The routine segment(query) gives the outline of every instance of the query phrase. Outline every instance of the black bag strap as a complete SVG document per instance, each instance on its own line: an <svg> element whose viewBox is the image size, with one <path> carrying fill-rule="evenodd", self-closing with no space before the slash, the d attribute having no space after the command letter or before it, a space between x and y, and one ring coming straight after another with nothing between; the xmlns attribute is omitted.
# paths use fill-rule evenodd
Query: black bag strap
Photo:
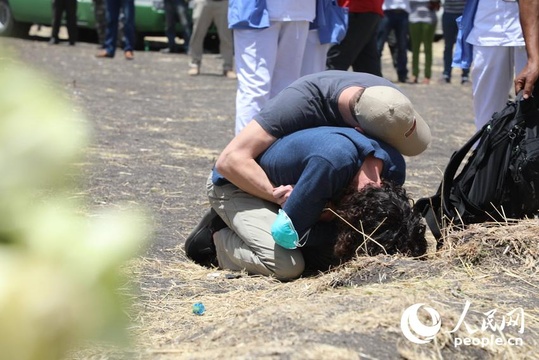
<svg viewBox="0 0 539 360"><path fill-rule="evenodd" d="M453 154L444 172L441 187L441 205L444 214L450 214L451 216L455 216L453 209L449 208L451 191L457 170L458 170L462 162L473 146L482 136L486 131L488 124L487 124L478 131L457 151Z"/></svg>
<svg viewBox="0 0 539 360"><path fill-rule="evenodd" d="M422 214L431 232L437 241L437 249L443 244L439 241L442 236L441 229L442 225L440 222L441 218L434 212L442 210L439 203L441 198L440 198L439 194L426 199L430 202L422 209Z"/></svg>
<svg viewBox="0 0 539 360"><path fill-rule="evenodd" d="M475 134L462 148L453 153L444 171L443 180L439 187L436 195L426 198L419 199L414 206L423 216L428 226L438 243L437 248L441 247L442 244L440 240L442 236L441 230L442 226L441 222L445 214L454 217L453 211L448 206L450 199L451 190L456 172L468 152L485 131L485 126Z"/></svg>

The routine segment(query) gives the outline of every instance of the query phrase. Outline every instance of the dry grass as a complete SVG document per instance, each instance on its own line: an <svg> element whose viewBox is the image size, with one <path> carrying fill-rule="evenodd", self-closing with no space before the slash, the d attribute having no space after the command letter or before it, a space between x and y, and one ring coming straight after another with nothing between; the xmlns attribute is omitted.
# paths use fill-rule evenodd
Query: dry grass
<svg viewBox="0 0 539 360"><path fill-rule="evenodd" d="M465 230L448 234L442 249L422 260L391 256L362 257L328 273L284 283L269 278L230 273L215 269L205 269L187 261L180 247L169 249L171 261L147 258L139 258L129 266L138 283L139 290L133 309L135 346L124 357L147 359L205 359L210 358L261 359L323 359L381 359L401 357L407 359L468 359L472 358L513 359L539 359L537 343L539 328L539 288L536 284L539 254L539 242L535 239L539 229L538 220L528 220L505 225L497 224L472 225ZM436 309L442 318L442 328L432 343L417 345L404 338L400 329L400 318L404 309L415 303L424 303ZM525 332L519 335L513 325L495 333L489 329L471 334L463 324L453 332L467 300L472 304L464 320L474 329L479 329L486 318L485 312L496 309L495 321L499 324L504 315L519 307L525 310ZM504 338L521 337L525 343L521 346L500 345L454 347L454 337L482 338L492 336ZM191 309L194 302L202 302L207 310L203 316L194 315ZM89 351L84 358L92 357Z"/></svg>
<svg viewBox="0 0 539 360"><path fill-rule="evenodd" d="M203 184L216 155L232 135L229 124L233 121L233 93L236 86L223 84L219 94L209 92L215 88L214 77L189 78L176 75L188 66L188 58L156 57L139 52L133 68L135 76L126 76L129 67L116 68L120 62L112 61L95 66L94 47L76 47L84 50L78 58L72 49L27 46L25 55L41 67L57 72L58 63L74 64L89 71L76 76L78 87L68 86L92 116L100 142L89 150L87 163L81 164L88 182L84 192L75 196L89 195L94 205L112 205L123 201L149 204L156 215L157 243L152 256L138 258L126 267L136 291L123 289L134 301L129 313L132 319L132 344L125 349L94 344L72 354L73 359L259 359L534 359L538 358L539 309L537 278L538 242L534 240L539 224L532 220L511 224L492 224L474 225L463 231L447 234L444 248L422 260L391 256L363 257L331 272L283 284L271 278L241 275L228 277L228 271L202 268L188 261L179 245L162 252L163 244L176 244L192 229L201 209L206 208ZM416 197L427 196L437 187L443 166L453 150L461 145L475 129L472 121L463 121L467 113L471 113L470 90L456 85L436 84L428 86L402 85L432 128L434 142L423 157L406 158L409 171L406 188ZM463 325L453 333L467 300L472 303L465 321L475 328L480 327L487 311L496 309L499 316L521 306L526 314L524 346L463 346L455 349L453 342L456 337L481 337L481 332L469 334ZM403 310L415 303L424 303L436 309L442 318L442 328L433 342L416 346L403 336L400 325ZM192 314L192 304L201 301L207 309L203 317ZM205 64L220 70L221 60L205 56ZM385 58L385 74L397 78L392 65ZM513 329L504 329L502 337L518 336ZM433 67L433 73L441 73L441 59ZM147 102L143 90L153 97ZM68 71L62 67L62 80Z"/></svg>

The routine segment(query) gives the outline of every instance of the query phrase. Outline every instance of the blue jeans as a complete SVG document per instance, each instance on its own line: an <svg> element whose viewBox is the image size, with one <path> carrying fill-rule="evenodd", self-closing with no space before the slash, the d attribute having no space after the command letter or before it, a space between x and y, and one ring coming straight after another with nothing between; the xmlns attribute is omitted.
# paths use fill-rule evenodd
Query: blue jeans
<svg viewBox="0 0 539 360"><path fill-rule="evenodd" d="M406 80L408 72L407 67L407 56L408 34L408 30L409 26L408 21L408 13L403 10L389 10L384 12L385 16L383 17L379 28L379 32L377 41L377 45L380 56L391 30L394 30L396 39L397 53L396 67L399 81L403 81Z"/></svg>
<svg viewBox="0 0 539 360"><path fill-rule="evenodd" d="M444 39L444 43L445 43L443 56L444 62L444 67L443 74L451 78L453 51L457 36L458 32L458 28L456 23L456 19L462 14L458 14L448 13L444 12L442 16L442 27ZM467 77L469 73L469 69L462 69L462 75Z"/></svg>
<svg viewBox="0 0 539 360"><path fill-rule="evenodd" d="M105 43L105 49L109 55L114 56L116 48L118 28L118 24L120 15L120 9L123 9L123 19L124 25L123 29L124 33L124 51L133 51L135 43L135 11L134 0L106 0L107 14L107 23Z"/></svg>
<svg viewBox="0 0 539 360"><path fill-rule="evenodd" d="M178 50L175 42L176 32L176 25L179 20L181 27L182 37L184 41L184 47L187 52L191 35L191 30L192 26L188 12L188 3L184 0L164 0L165 12L165 31L168 41L168 46L171 51L175 51Z"/></svg>

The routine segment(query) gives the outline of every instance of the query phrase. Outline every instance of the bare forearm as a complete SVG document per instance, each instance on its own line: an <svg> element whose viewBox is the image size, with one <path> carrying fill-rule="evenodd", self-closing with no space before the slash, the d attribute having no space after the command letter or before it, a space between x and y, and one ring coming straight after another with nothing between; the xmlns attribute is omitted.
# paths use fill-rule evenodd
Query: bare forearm
<svg viewBox="0 0 539 360"><path fill-rule="evenodd" d="M216 165L218 171L229 181L244 191L250 194L275 203L276 200L273 196L273 186L264 171L254 159L249 159L239 160L241 161L240 165L231 165L233 164L237 164L233 158L222 158Z"/></svg>
<svg viewBox="0 0 539 360"><path fill-rule="evenodd" d="M539 65L539 0L520 0L519 3L520 19L526 46L529 62Z"/></svg>
<svg viewBox="0 0 539 360"><path fill-rule="evenodd" d="M520 20L524 36L528 60L525 66L515 78L515 92L517 93L523 90L523 97L527 98L531 96L536 82L539 77L539 0L520 0L519 4Z"/></svg>
<svg viewBox="0 0 539 360"><path fill-rule="evenodd" d="M276 139L263 130L257 122L253 120L227 145L217 160L216 165L217 170L228 180L241 189L253 195L272 202L277 202L273 195L273 186L266 174L255 160L258 156L270 146Z"/></svg>

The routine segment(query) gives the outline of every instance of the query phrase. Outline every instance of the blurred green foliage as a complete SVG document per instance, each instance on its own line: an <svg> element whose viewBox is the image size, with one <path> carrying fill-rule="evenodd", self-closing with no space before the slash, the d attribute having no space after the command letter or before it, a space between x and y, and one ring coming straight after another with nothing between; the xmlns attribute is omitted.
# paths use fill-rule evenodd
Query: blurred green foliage
<svg viewBox="0 0 539 360"><path fill-rule="evenodd" d="M90 138L88 123L50 79L13 58L3 57L0 61L0 159L0 360L39 360L60 359L82 341L90 339L125 339L127 321L124 308L126 300L117 289L128 281L121 273L121 266L140 251L149 235L144 214L139 210L116 212L110 211L84 216L82 210L86 208L83 197L72 196L76 189L73 180L77 178L73 163L81 158Z"/></svg>

